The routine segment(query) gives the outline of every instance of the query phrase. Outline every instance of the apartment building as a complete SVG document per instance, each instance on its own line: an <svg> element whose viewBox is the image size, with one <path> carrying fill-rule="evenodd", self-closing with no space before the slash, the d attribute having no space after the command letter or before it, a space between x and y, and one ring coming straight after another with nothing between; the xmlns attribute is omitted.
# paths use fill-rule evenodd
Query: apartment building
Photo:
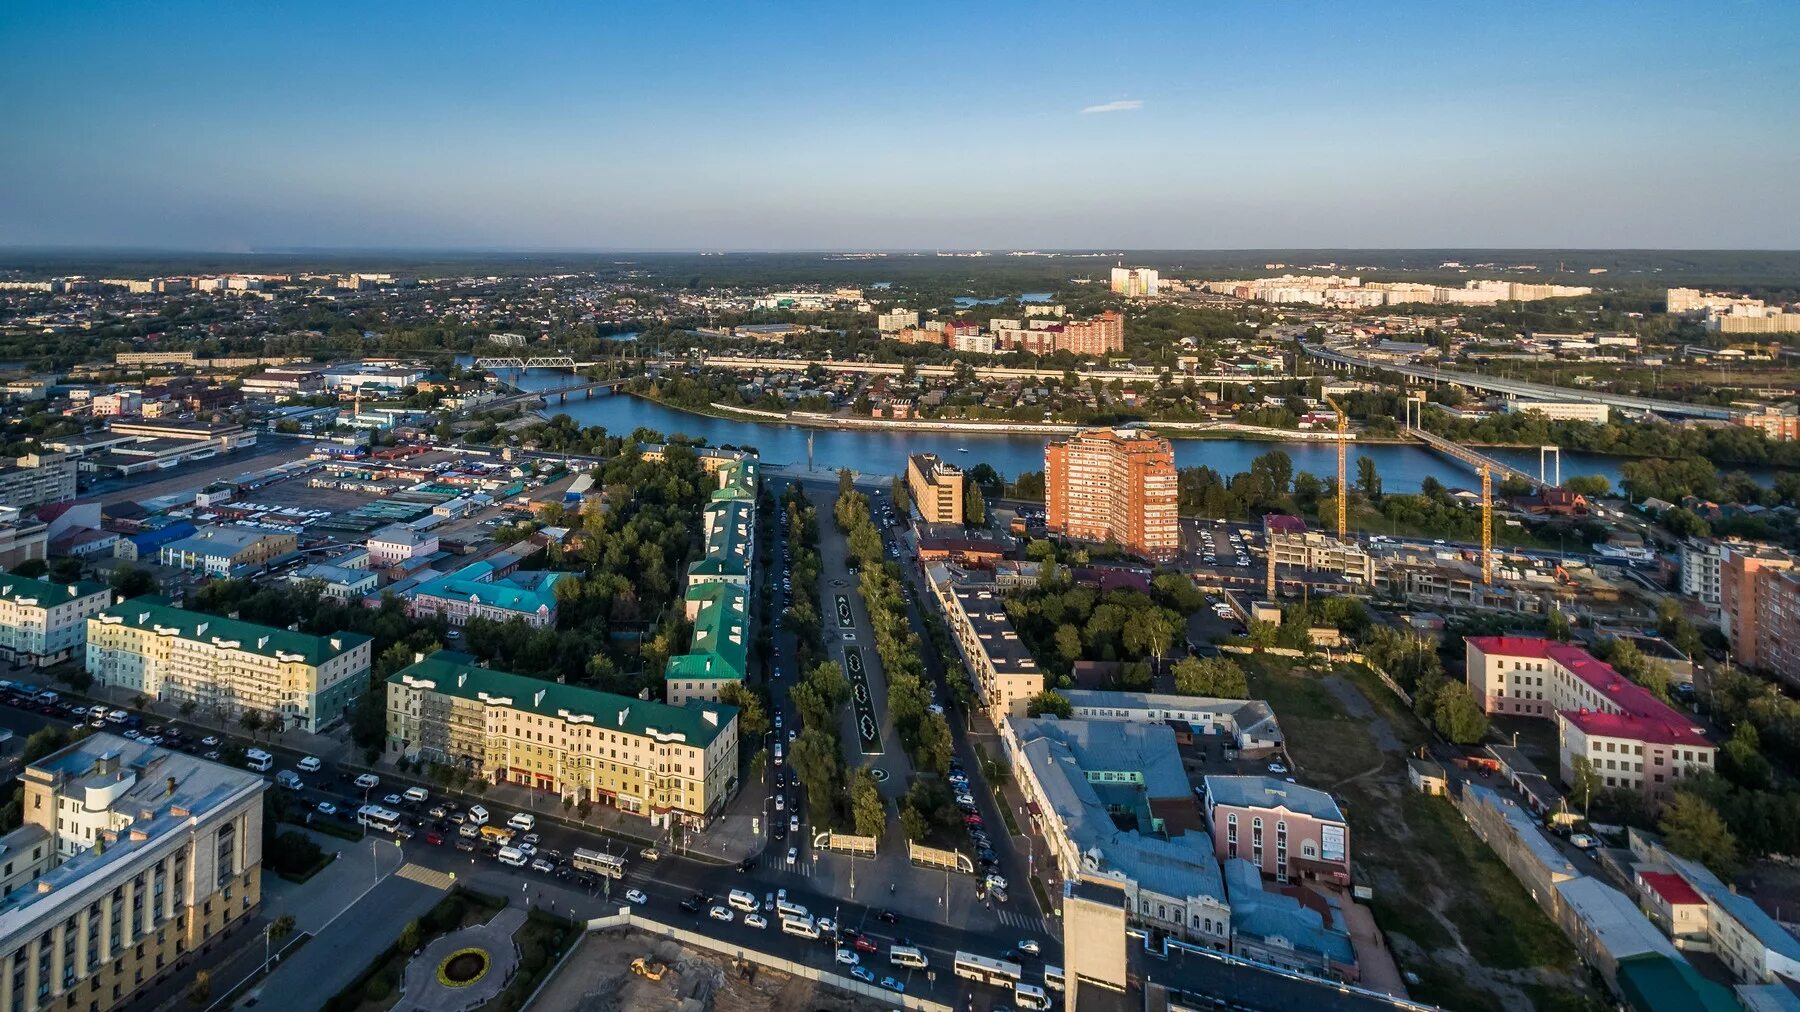
<svg viewBox="0 0 1800 1012"><path fill-rule="evenodd" d="M1156 296L1159 284L1159 271L1149 268L1120 266L1112 268L1110 278L1110 289L1113 293L1123 295L1129 298Z"/></svg>
<svg viewBox="0 0 1800 1012"><path fill-rule="evenodd" d="M1761 411L1747 413L1734 417L1735 424L1760 430L1770 441L1789 442L1800 440L1800 412L1796 412L1792 407L1784 408L1765 406ZM1794 314L1796 319L1800 319L1800 314Z"/></svg>
<svg viewBox="0 0 1800 1012"><path fill-rule="evenodd" d="M395 673L387 681L387 758L459 764L489 782L519 784L564 798L607 805L666 824L671 817L700 827L717 815L735 788L738 765L738 710L724 704L695 702L678 706L529 678L480 666L468 655L440 650Z"/></svg>
<svg viewBox="0 0 1800 1012"><path fill-rule="evenodd" d="M900 308L896 308L889 311L878 314L878 331L883 334L895 333L905 329L918 326L919 320L918 311Z"/></svg>
<svg viewBox="0 0 1800 1012"><path fill-rule="evenodd" d="M207 525L192 536L165 544L158 550L158 561L164 565L221 578L233 577L296 550L298 538L294 534L263 529L222 525Z"/></svg>
<svg viewBox="0 0 1800 1012"><path fill-rule="evenodd" d="M1272 514L1264 517L1265 542L1277 565L1313 572L1342 574L1367 586L1374 582L1375 569L1372 557L1357 543L1341 541L1322 532L1307 530L1304 520L1298 517Z"/></svg>
<svg viewBox="0 0 1800 1012"><path fill-rule="evenodd" d="M1652 798L1666 795L1680 777L1714 770L1716 748L1690 719L1581 648L1536 637L1487 636L1466 638L1466 682L1485 712L1555 720L1558 729L1560 774L1565 783L1574 783L1574 759L1585 757L1603 786L1632 788Z"/></svg>
<svg viewBox="0 0 1800 1012"><path fill-rule="evenodd" d="M1204 781L1205 815L1216 856L1223 861L1247 859L1264 876L1280 883L1306 879L1347 886L1350 880L1347 822L1334 799L1326 792L1266 776L1207 776Z"/></svg>
<svg viewBox="0 0 1800 1012"><path fill-rule="evenodd" d="M440 547L439 537L433 532L419 530L404 524L391 524L370 534L364 543L375 566L384 568L436 553Z"/></svg>
<svg viewBox="0 0 1800 1012"><path fill-rule="evenodd" d="M49 524L21 512L17 507L0 505L0 568L9 569L29 560L46 558Z"/></svg>
<svg viewBox="0 0 1800 1012"><path fill-rule="evenodd" d="M1091 429L1046 446L1047 525L1051 531L1067 537L1098 542L1114 542L1133 553L1158 561L1175 558L1180 548L1176 470L1170 441L1143 429Z"/></svg>
<svg viewBox="0 0 1800 1012"><path fill-rule="evenodd" d="M1756 582L1755 605L1755 623L1756 635L1755 664L1760 669L1773 674L1790 686L1800 686L1800 570L1786 570L1761 574Z"/></svg>
<svg viewBox="0 0 1800 1012"><path fill-rule="evenodd" d="M418 617L442 616L453 628L463 626L472 618L482 618L497 622L520 620L535 628L553 628L556 622L557 603L554 585L569 574L553 572L519 571L503 578L496 577L494 564L482 561L424 581L404 593L409 614Z"/></svg>
<svg viewBox="0 0 1800 1012"><path fill-rule="evenodd" d="M1762 655L1770 640L1759 624L1759 600L1772 575L1795 569L1795 558L1787 552L1761 544L1730 545L1721 566L1720 603L1721 628L1729 640L1734 661L1745 668L1760 669L1766 667ZM1800 673L1789 672L1789 677L1800 678Z"/></svg>
<svg viewBox="0 0 1800 1012"><path fill-rule="evenodd" d="M1201 823L1172 729L1164 724L1017 718L1001 721L1002 733L1032 823L1050 851L1048 865L1065 881L1101 881L1123 890L1127 920L1218 951L1230 949L1232 916L1219 866ZM1115 813L1135 815L1136 829L1121 829Z"/></svg>
<svg viewBox="0 0 1800 1012"><path fill-rule="evenodd" d="M9 1012L76 1009L107 1010L134 1005L148 988L164 981L252 919L260 903L263 778L248 772L100 732L31 764L22 772L24 825L0 838L7 891L0 904L0 1008Z"/></svg>
<svg viewBox="0 0 1800 1012"><path fill-rule="evenodd" d="M0 464L0 507L12 507L25 510L44 504L73 500L76 495L76 463L59 452L22 455L9 464Z"/></svg>
<svg viewBox="0 0 1800 1012"><path fill-rule="evenodd" d="M1723 586L1723 565L1729 547L1714 539L1689 538L1680 545L1681 593L1700 602L1718 619L1722 603Z"/></svg>
<svg viewBox="0 0 1800 1012"><path fill-rule="evenodd" d="M104 585L83 581L55 583L0 572L0 657L12 662L40 667L81 656L85 650L87 619L105 608L110 600L110 589Z"/></svg>
<svg viewBox="0 0 1800 1012"><path fill-rule="evenodd" d="M982 704L996 720L1005 716L1025 716L1030 699L1045 689L1044 673L1017 635L1005 613L1003 595L995 583L972 580L968 574L947 564L939 563L926 568L927 582L945 615L949 628L970 673Z"/></svg>
<svg viewBox="0 0 1800 1012"><path fill-rule="evenodd" d="M687 654L670 657L665 668L665 700L672 705L683 705L694 701L717 702L726 684L741 683L748 672L749 579L753 569L759 463L755 457L738 456L712 471L718 482L703 516L703 555L689 566L684 606L694 629Z"/></svg>
<svg viewBox="0 0 1800 1012"><path fill-rule="evenodd" d="M907 484L914 504L926 523L964 524L965 477L961 469L941 460L935 453L909 454L907 468Z"/></svg>
<svg viewBox="0 0 1800 1012"><path fill-rule="evenodd" d="M316 732L338 720L368 687L372 639L352 631L318 636L175 608L161 597L143 596L104 609L87 620L85 669L98 682L169 702L194 702L206 711L229 717L248 711L281 717L287 727Z"/></svg>

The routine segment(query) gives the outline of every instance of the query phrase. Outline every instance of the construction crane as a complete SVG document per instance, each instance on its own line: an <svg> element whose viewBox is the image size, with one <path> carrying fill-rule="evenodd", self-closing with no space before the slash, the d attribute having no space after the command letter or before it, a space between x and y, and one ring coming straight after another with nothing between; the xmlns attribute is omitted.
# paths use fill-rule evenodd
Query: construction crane
<svg viewBox="0 0 1800 1012"><path fill-rule="evenodd" d="M1274 538L1273 531L1269 530L1265 536L1265 548L1267 559L1266 594L1268 601L1273 604L1276 597L1276 557L1274 549Z"/></svg>
<svg viewBox="0 0 1800 1012"><path fill-rule="evenodd" d="M1480 468L1481 484L1482 536L1482 554L1481 563L1483 584L1491 586L1493 573L1492 530L1493 509L1492 500L1492 472L1488 466L1482 464Z"/></svg>
<svg viewBox="0 0 1800 1012"><path fill-rule="evenodd" d="M1337 537L1340 542L1347 541L1347 416L1343 409L1330 394L1324 394L1324 398L1334 411L1336 419L1337 447Z"/></svg>

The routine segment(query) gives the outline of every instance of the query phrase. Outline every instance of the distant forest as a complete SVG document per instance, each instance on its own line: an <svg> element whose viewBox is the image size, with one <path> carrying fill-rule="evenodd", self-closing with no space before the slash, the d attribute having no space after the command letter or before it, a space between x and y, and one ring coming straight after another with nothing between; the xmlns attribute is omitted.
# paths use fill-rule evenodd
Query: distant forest
<svg viewBox="0 0 1800 1012"><path fill-rule="evenodd" d="M723 253L281 250L247 253L209 253L136 250L0 248L0 276L31 278L70 275L143 277L168 274L244 272L391 272L417 276L474 275L538 276L555 273L583 272L656 286L700 289L717 286L811 284L864 286L880 282L962 288L983 298L1026 291L1057 291L1082 276L1103 282L1114 262L1153 267L1184 277L1254 276L1284 271L1355 273L1368 279L1458 283L1476 277L1508 277L1626 289L1694 285L1744 289L1777 298L1800 284L1800 251L1507 250L1455 249L1381 250L1107 250L1105 256L1016 257L1000 253L978 258L895 251L876 259L847 260L831 252ZM1439 268L1446 261L1466 265L1467 271Z"/></svg>

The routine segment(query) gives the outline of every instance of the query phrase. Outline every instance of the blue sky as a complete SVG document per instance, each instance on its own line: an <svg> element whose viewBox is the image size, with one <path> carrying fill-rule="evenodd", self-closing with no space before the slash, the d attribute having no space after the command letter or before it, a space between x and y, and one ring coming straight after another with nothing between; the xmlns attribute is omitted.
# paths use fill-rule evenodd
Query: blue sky
<svg viewBox="0 0 1800 1012"><path fill-rule="evenodd" d="M293 246L613 249L1451 247L1796 247L1800 230L1800 62L1791 57L1800 8L1793 0L1698 3L1185 2L1181 3L464 3L460 4L12 2L0 5L0 245L89 244L232 250Z"/></svg>

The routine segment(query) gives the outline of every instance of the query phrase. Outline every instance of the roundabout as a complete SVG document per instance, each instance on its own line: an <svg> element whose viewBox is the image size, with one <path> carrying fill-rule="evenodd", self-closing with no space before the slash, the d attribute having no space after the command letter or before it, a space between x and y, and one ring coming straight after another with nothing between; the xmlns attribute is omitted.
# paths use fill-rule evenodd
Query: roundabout
<svg viewBox="0 0 1800 1012"><path fill-rule="evenodd" d="M485 924L473 925L443 935L426 944L409 960L403 972L400 1007L431 1012L466 1012L489 1002L504 990L518 968L518 954L513 937L527 917L523 906L507 906Z"/></svg>

